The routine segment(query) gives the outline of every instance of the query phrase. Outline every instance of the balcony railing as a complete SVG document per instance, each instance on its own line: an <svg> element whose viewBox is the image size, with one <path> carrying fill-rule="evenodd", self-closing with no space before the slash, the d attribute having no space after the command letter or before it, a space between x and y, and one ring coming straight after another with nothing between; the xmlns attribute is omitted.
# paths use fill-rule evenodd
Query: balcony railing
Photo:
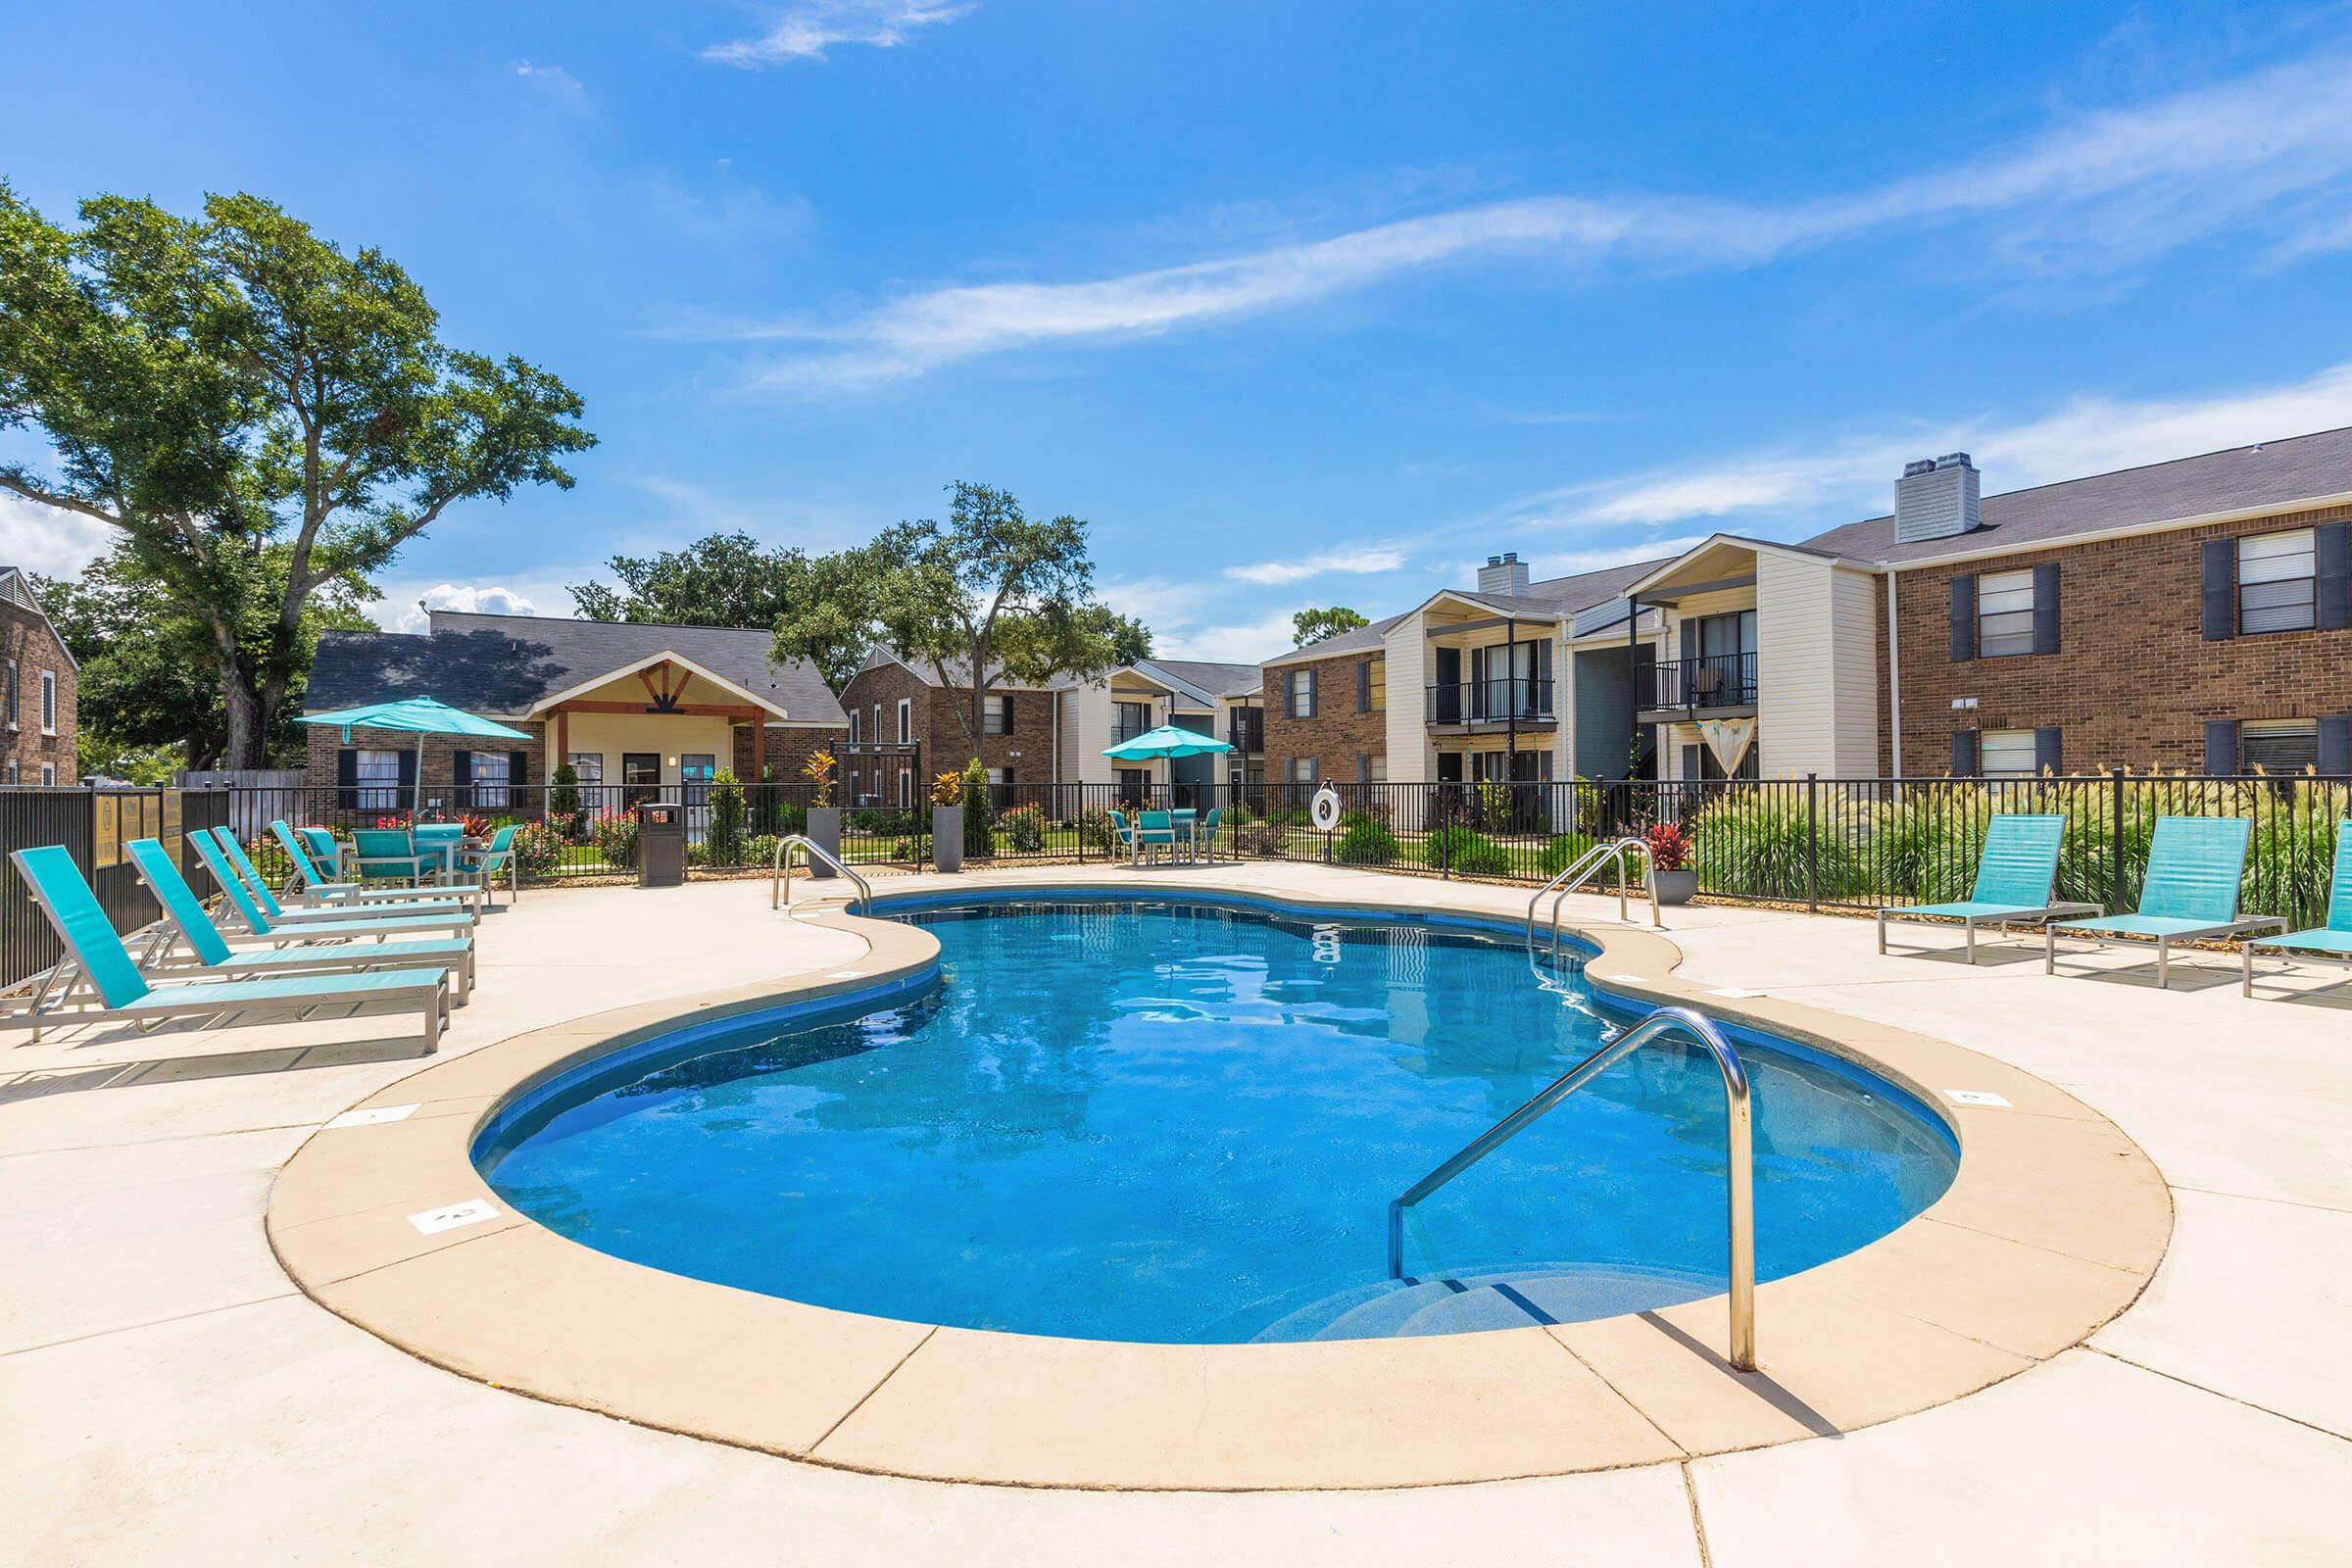
<svg viewBox="0 0 2352 1568"><path fill-rule="evenodd" d="M1252 712L1246 715L1238 712L1230 718L1226 740L1238 751L1244 753L1258 753L1264 751L1262 715Z"/></svg>
<svg viewBox="0 0 2352 1568"><path fill-rule="evenodd" d="M1123 744L1148 732L1155 726L1148 722L1114 722L1111 733L1113 745Z"/></svg>
<svg viewBox="0 0 2352 1568"><path fill-rule="evenodd" d="M1754 705L1757 701L1756 657L1752 652L1665 661L1656 663L1652 708L1661 709L1703 710Z"/></svg>
<svg viewBox="0 0 2352 1568"><path fill-rule="evenodd" d="M1437 725L1475 724L1546 723L1555 721L1554 681L1548 677L1494 677L1487 679L1431 684L1426 691L1427 722Z"/></svg>

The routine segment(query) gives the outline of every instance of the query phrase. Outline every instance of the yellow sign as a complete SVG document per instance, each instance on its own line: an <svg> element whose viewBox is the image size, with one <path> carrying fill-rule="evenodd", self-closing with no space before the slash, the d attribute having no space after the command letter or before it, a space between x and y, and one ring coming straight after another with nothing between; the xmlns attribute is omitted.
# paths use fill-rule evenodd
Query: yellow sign
<svg viewBox="0 0 2352 1568"><path fill-rule="evenodd" d="M187 858L184 833L183 791L174 788L164 790L162 797L162 827L159 836L175 863L185 865Z"/></svg>
<svg viewBox="0 0 2352 1568"><path fill-rule="evenodd" d="M93 816L92 851L92 870L115 866L122 861L119 802L121 798L97 793L90 798Z"/></svg>

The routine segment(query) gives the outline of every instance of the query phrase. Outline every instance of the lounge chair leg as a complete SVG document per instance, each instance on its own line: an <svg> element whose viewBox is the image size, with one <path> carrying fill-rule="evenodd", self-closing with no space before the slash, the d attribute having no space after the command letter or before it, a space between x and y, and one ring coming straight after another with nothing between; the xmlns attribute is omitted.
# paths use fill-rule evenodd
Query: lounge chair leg
<svg viewBox="0 0 2352 1568"><path fill-rule="evenodd" d="M1977 926L1973 917L1964 921L1966 936L1966 955L1968 963L1973 967L1977 960Z"/></svg>
<svg viewBox="0 0 2352 1568"><path fill-rule="evenodd" d="M1883 908L1877 914L1877 953L1883 956L1886 952L1886 917Z"/></svg>
<svg viewBox="0 0 2352 1568"><path fill-rule="evenodd" d="M2249 998L2253 997L2254 957L2251 944L2242 944L2241 948L2242 967L2241 996Z"/></svg>
<svg viewBox="0 0 2352 1568"><path fill-rule="evenodd" d="M2045 926L2045 975L2054 974L2055 941L2055 927Z"/></svg>
<svg viewBox="0 0 2352 1568"><path fill-rule="evenodd" d="M2169 940L2160 936L2158 940L2158 968L2160 989L2169 989Z"/></svg>

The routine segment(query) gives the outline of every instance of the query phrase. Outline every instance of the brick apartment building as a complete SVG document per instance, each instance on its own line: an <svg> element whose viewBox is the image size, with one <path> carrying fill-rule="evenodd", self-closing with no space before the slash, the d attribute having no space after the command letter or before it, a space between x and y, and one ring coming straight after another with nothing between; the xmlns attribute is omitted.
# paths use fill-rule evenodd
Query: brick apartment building
<svg viewBox="0 0 2352 1568"><path fill-rule="evenodd" d="M937 672L887 648L875 647L840 696L849 725L841 761L842 800L904 808L926 802L932 775L963 768L976 755L996 783L1042 783L1056 780L1063 739L1062 697L1077 683L1061 680L1042 687L1002 681L991 685L980 736L968 734L968 677L959 666L947 671L956 685L942 681Z"/></svg>
<svg viewBox="0 0 2352 1568"><path fill-rule="evenodd" d="M77 664L20 569L0 565L0 785L70 785L77 782Z"/></svg>
<svg viewBox="0 0 2352 1568"><path fill-rule="evenodd" d="M1328 781L1753 776L1929 777L2132 769L2352 773L2352 428L2267 442L1986 497L1966 453L1913 463L1894 480L1894 511L1790 544L1720 533L1672 559L1533 584L1513 557L1492 557L1473 590L1445 590L1405 613L1266 662L1267 778Z"/></svg>

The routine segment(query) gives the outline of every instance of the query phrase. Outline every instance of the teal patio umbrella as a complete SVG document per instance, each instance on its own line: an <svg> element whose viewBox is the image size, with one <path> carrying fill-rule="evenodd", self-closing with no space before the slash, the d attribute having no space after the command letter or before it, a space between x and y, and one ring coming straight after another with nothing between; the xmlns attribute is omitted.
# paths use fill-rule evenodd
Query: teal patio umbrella
<svg viewBox="0 0 2352 1568"><path fill-rule="evenodd" d="M423 741L426 735L456 735L527 741L532 738L526 733L450 707L430 697L417 697L301 716L299 723L338 726L344 743L349 745L354 728L367 728L416 733L417 737L417 761L413 791L412 813L420 808Z"/></svg>
<svg viewBox="0 0 2352 1568"><path fill-rule="evenodd" d="M1102 755L1118 760L1141 760L1227 753L1234 749L1231 745L1214 737L1174 725L1162 725L1106 749Z"/></svg>

